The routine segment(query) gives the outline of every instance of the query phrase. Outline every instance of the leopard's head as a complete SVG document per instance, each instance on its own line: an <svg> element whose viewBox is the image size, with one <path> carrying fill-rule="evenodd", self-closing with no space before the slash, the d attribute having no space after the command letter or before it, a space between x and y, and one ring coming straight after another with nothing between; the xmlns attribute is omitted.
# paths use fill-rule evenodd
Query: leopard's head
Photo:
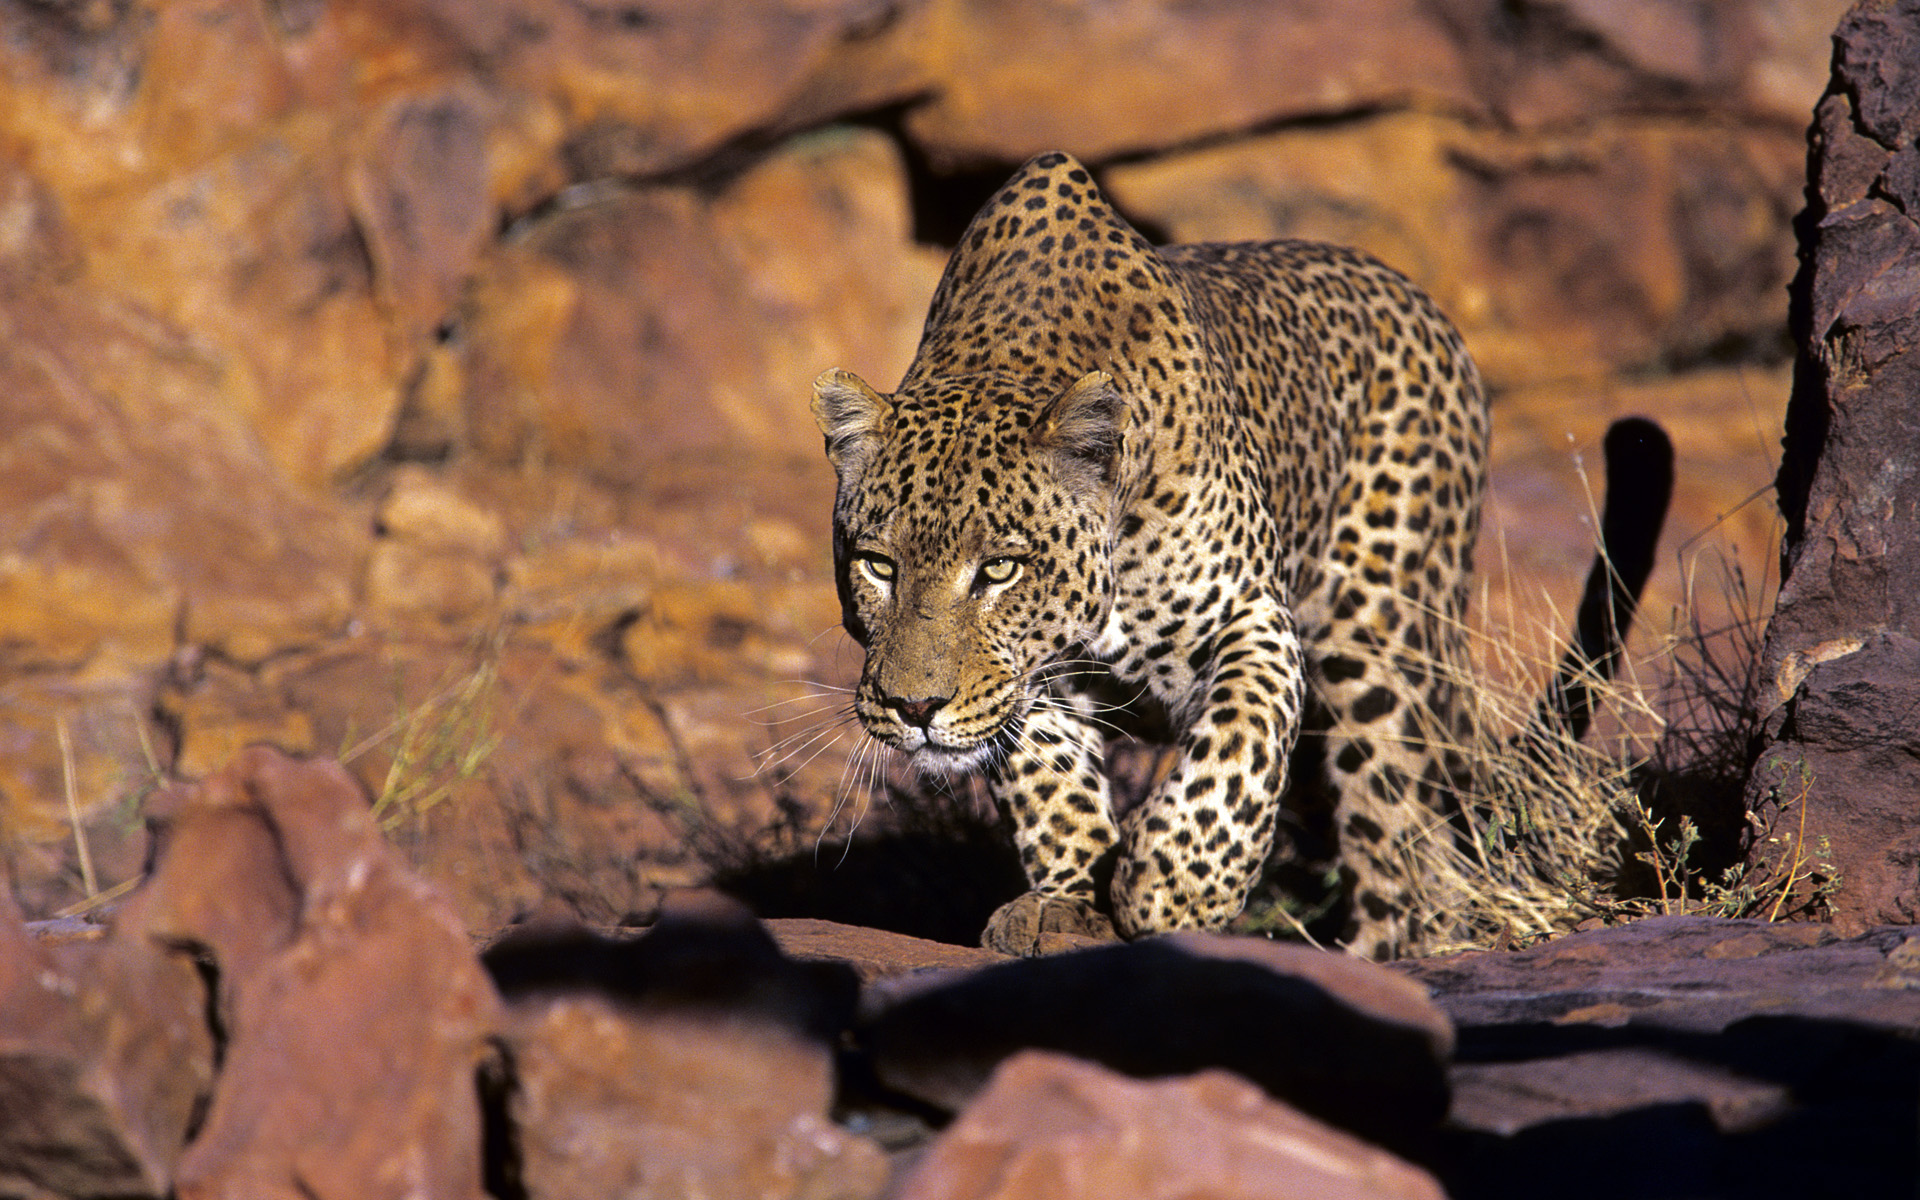
<svg viewBox="0 0 1920 1200"><path fill-rule="evenodd" d="M846 629L867 651L854 709L866 730L931 773L976 769L1016 737L1049 669L1097 637L1111 605L1111 544L1116 511L1115 469L1128 414L1111 376L1096 371L1060 390L999 372L922 379L886 397L850 373L835 370L816 380L813 409L839 480L833 520L836 572Z"/></svg>

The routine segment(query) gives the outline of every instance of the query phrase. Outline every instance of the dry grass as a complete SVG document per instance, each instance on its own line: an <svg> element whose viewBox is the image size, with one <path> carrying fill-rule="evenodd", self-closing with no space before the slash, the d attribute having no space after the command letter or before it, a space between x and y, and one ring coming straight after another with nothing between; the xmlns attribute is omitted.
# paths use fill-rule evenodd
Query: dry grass
<svg viewBox="0 0 1920 1200"><path fill-rule="evenodd" d="M354 744L350 734L338 758L345 765L376 748L385 748L391 757L371 811L383 829L391 830L410 819L417 820L450 796L459 785L480 776L500 739L495 730L494 697L498 674L497 644L490 643L473 666L413 705L400 700L396 684L396 715L386 726Z"/></svg>
<svg viewBox="0 0 1920 1200"><path fill-rule="evenodd" d="M1441 828L1422 849L1423 909L1447 917L1431 926L1423 951L1518 946L1583 925L1614 924L1653 914L1685 913L1773 920L1820 917L1839 884L1824 836L1806 828L1808 799L1818 784L1804 763L1768 762L1779 781L1750 809L1746 788L1763 717L1758 669L1766 621L1766 580L1755 590L1736 565L1710 562L1707 604L1698 597L1698 563L1689 563L1683 607L1648 653L1624 659L1612 678L1590 670L1580 677L1594 698L1594 729L1583 739L1539 713L1539 699L1559 657L1556 631L1568 627L1550 604L1541 626L1527 631L1472 632L1473 654L1460 683L1473 708L1475 735L1459 750L1472 767L1452 829ZM1708 625L1703 611L1728 614Z"/></svg>

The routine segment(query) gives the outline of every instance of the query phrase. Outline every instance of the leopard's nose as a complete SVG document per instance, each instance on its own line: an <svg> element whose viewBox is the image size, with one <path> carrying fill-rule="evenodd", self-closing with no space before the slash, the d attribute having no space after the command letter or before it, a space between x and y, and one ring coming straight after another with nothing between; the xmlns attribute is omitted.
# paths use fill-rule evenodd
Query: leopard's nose
<svg viewBox="0 0 1920 1200"><path fill-rule="evenodd" d="M927 728L936 712L948 702L949 697L930 697L916 699L894 698L889 701L890 706L896 709L907 723L922 729Z"/></svg>

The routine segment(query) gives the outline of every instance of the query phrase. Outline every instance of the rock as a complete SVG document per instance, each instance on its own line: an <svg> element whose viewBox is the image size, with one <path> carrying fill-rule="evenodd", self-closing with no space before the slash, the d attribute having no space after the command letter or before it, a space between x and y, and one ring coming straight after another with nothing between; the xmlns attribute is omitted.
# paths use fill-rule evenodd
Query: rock
<svg viewBox="0 0 1920 1200"><path fill-rule="evenodd" d="M1185 1074L1213 1067L1227 1067L1316 1118L1392 1145L1431 1127L1445 1111L1444 1064L1451 1048L1450 1029L1417 988L1376 965L1325 952L1216 935L1188 934L989 967L959 978L922 977L872 989L865 1003L872 1013L861 1038L880 1084L950 1112L965 1109L1003 1060L1026 1047L1066 1052L1139 1078Z"/></svg>
<svg viewBox="0 0 1920 1200"><path fill-rule="evenodd" d="M908 115L908 128L938 164L963 165L986 159L1013 164L1040 148L1057 147L1092 162L1174 149L1320 114L1343 117L1387 111L1456 111L1477 122L1533 129L1647 112L1685 113L1706 107L1784 126L1798 122L1821 83L1806 46L1824 36L1844 6L1837 0L1808 5L1766 0L1712 6L1539 0L1514 5L1477 0L1373 5L1364 23L1313 3L1224 3L1198 8L1142 0L1090 10L1070 3L1030 4L1012 12L991 4L954 0L913 11L886 34L919 50L930 96ZM1070 64L1070 101L1061 102L1061 64Z"/></svg>
<svg viewBox="0 0 1920 1200"><path fill-rule="evenodd" d="M1420 4L1397 2L1374 6L1363 23L1314 5L1234 2L1196 8L1141 0L1096 8L1058 1L1009 8L968 0L933 6L924 20L939 22L933 48L935 87L931 100L910 112L907 127L938 163L962 164L985 159L1015 163L1041 148L1059 148L1089 161L1190 143L1207 136L1313 112L1352 112L1417 102L1442 108L1472 104L1463 61ZM1058 103L1063 76L1071 81L1075 102Z"/></svg>
<svg viewBox="0 0 1920 1200"><path fill-rule="evenodd" d="M1459 116L1408 110L1332 126L1291 129L1112 169L1107 179L1119 205L1166 228L1174 241L1300 237L1358 246L1411 275L1459 325L1491 387L1501 389L1661 363L1694 362L1742 346L1778 354L1785 314L1783 287L1792 272L1790 221L1800 190L1801 139L1785 130L1762 127L1734 136L1673 123L1603 124L1584 134L1541 135L1488 129Z"/></svg>
<svg viewBox="0 0 1920 1200"><path fill-rule="evenodd" d="M11 551L0 562L0 603L8 604L9 671L58 667L123 672L167 654L176 630L237 659L254 660L287 641L316 637L345 623L354 540L338 510L317 506L277 478L243 423L224 410L218 371L207 367L190 334L95 290L74 284L22 294L0 293L0 312L9 329L8 352L1 360L0 451L5 493L0 532Z"/></svg>
<svg viewBox="0 0 1920 1200"><path fill-rule="evenodd" d="M831 695L858 667L836 624L826 525L831 489L805 410L805 381L836 365L888 385L909 358L940 266L943 214L1044 140L1089 154L1169 231L1202 234L1209 219L1353 236L1423 270L1505 382L1587 371L1502 396L1496 447L1529 465L1511 480L1517 626L1579 586L1589 542L1564 443L1603 405L1695 406L1704 445L1772 419L1779 275L1802 115L1826 73L1826 0L1627 5L1589 0L1381 4L1363 21L1311 3L981 5L973 0L754 0L718 16L697 4L184 2L154 10L110 2L0 5L0 577L0 804L27 906L40 915L82 900L68 782L102 887L136 874L144 837L127 815L165 774L207 775L253 740L343 757L374 793L413 789L379 818L473 925L489 929L557 898L596 922L651 920L665 892L768 857L816 880L822 830L893 837L910 783L843 771L852 746ZM875 921L904 889L941 890L903 856L879 903L815 913ZM1761 482L1730 474L1698 500L1711 519ZM420 748L463 722L443 743L484 760L423 770ZM453 719L468 682L491 671L490 704ZM961 880L991 907L1007 897L985 872ZM1723 451L1682 464L1682 489L1723 461ZM1688 590L1660 571L1650 615Z"/></svg>
<svg viewBox="0 0 1920 1200"><path fill-rule="evenodd" d="M856 1200L879 1195L886 1179L886 1160L874 1144L833 1124L826 1115L833 1088L831 1060L826 1048L747 1021L635 1015L603 997L588 995L547 997L514 1005L504 1031L513 1059L512 1116L517 1126L521 1179L528 1199L725 1195Z"/></svg>
<svg viewBox="0 0 1920 1200"><path fill-rule="evenodd" d="M625 482L701 479L698 468L733 467L744 453L794 457L796 421L807 420L805 392L791 381L811 378L821 356L841 356L882 378L897 378L907 365L939 270L938 257L912 247L898 153L871 132L830 131L798 142L748 173L716 201L694 187L607 191L555 213L519 242L501 247L480 278L467 346L465 420L474 445L494 460L517 463L536 450L542 460Z"/></svg>
<svg viewBox="0 0 1920 1200"><path fill-rule="evenodd" d="M917 937L808 918L787 918L766 921L766 927L785 954L802 961L834 961L850 965L864 982L931 970L976 968L1005 961L1003 956L978 948L952 945Z"/></svg>
<svg viewBox="0 0 1920 1200"><path fill-rule="evenodd" d="M855 1200L879 1195L886 1181L886 1161L876 1145L833 1124L827 1114L835 1094L834 1035L852 1014L852 980L844 968L793 963L742 909L710 902L676 905L644 938L621 942L566 928L517 931L488 952L488 962L510 1002L504 1033L510 1072L509 1114L516 1127L520 1181L531 1200L561 1197L753 1196Z"/></svg>
<svg viewBox="0 0 1920 1200"><path fill-rule="evenodd" d="M983 1093L933 1145L899 1187L902 1200L1077 1200L1082 1197L1201 1198L1435 1198L1445 1195L1429 1175L1396 1157L1307 1117L1226 1071L1215 1070L1175 1079L1136 1081L1061 1055L1029 1049L1001 1064Z"/></svg>
<svg viewBox="0 0 1920 1200"><path fill-rule="evenodd" d="M1871 982L1902 938L1885 931L1846 940L1827 926L1687 916L1652 917L1615 928L1576 933L1509 955L1478 952L1412 962L1396 967L1433 990L1435 1001L1461 1029L1495 1024L1588 1025L1609 1028L1649 1025L1695 1033L1713 1033L1754 1014L1791 1015L1889 1029L1920 1028L1920 996L1888 991Z"/></svg>
<svg viewBox="0 0 1920 1200"><path fill-rule="evenodd" d="M472 625L482 620L496 599L507 535L504 522L498 512L471 501L429 470L405 466L395 473L391 489L376 514L377 539L368 563L365 590L370 605L391 611L395 625Z"/></svg>
<svg viewBox="0 0 1920 1200"><path fill-rule="evenodd" d="M1857 5L1837 29L1833 79L1816 115L1801 270L1794 284L1794 331L1801 348L1777 492L1787 524L1782 587L1763 655L1765 736L1748 779L1747 802L1785 843L1754 845L1749 859L1775 876L1804 875L1823 858L1837 868L1838 890L1827 900L1842 931L1920 918L1920 826L1910 800L1920 785L1910 711L1917 698L1914 670L1920 662L1920 547L1920 470L1901 448L1916 444L1915 396L1920 393L1920 275L1910 267L1920 253L1920 150L1912 64L1920 53L1920 16L1909 5ZM1804 900L1813 879L1794 888Z"/></svg>
<svg viewBox="0 0 1920 1200"><path fill-rule="evenodd" d="M188 952L137 938L44 945L29 933L0 870L0 1096L0 1193L33 1195L167 1196L187 1134L206 1100L214 1069L214 1040L205 1025L206 989Z"/></svg>
<svg viewBox="0 0 1920 1200"><path fill-rule="evenodd" d="M498 1023L498 1001L449 909L380 839L361 790L337 765L299 762L257 747L205 783L173 793L155 875L114 935L203 947L218 979L218 1011L226 1045L212 1102L177 1171L176 1195L187 1197L480 1197L481 1127L476 1080L486 1040Z"/></svg>
<svg viewBox="0 0 1920 1200"><path fill-rule="evenodd" d="M1787 1196L1900 1192L1912 1182L1920 1072L1920 934L1912 927L1881 928L1848 940L1823 925L1660 917L1564 937L1520 952L1463 954L1394 965L1426 985L1460 1031L1449 1125L1422 1155L1453 1196L1491 1197L1535 1195L1540 1177L1556 1177L1556 1194L1595 1198L1629 1195Z"/></svg>
<svg viewBox="0 0 1920 1200"><path fill-rule="evenodd" d="M286 646L323 639L346 625L351 604L357 536L347 513L316 504L276 476L254 436L224 408L223 382L188 332L91 285L45 280L24 292L0 286L0 483L0 771L0 810L10 837L71 843L65 795L70 782L81 814L104 844L128 824L114 818L173 764L169 735L151 715L159 677L181 638L227 661L255 662ZM42 874L22 872L22 888L37 892Z"/></svg>
<svg viewBox="0 0 1920 1200"><path fill-rule="evenodd" d="M1486 0L1442 0L1435 17L1459 43L1478 93L1504 120L1526 126L1546 125L1598 112L1681 111L1691 104L1734 104L1764 118L1787 123L1799 121L1807 98L1820 86L1801 50L1824 35L1844 9L1844 0L1794 5L1775 0L1715 5L1706 9L1671 0L1632 5L1611 0L1539 0L1497 5Z"/></svg>
<svg viewBox="0 0 1920 1200"><path fill-rule="evenodd" d="M1450 1074L1454 1092L1449 1118L1454 1126L1510 1137L1527 1128L1553 1121L1602 1119L1657 1105L1697 1105L1705 1107L1715 1129L1722 1133L1750 1133L1785 1115L1792 1107L1790 1089L1783 1084L1752 1079L1716 1064L1695 1062L1681 1055L1645 1047L1588 1050L1511 1062L1461 1064Z"/></svg>

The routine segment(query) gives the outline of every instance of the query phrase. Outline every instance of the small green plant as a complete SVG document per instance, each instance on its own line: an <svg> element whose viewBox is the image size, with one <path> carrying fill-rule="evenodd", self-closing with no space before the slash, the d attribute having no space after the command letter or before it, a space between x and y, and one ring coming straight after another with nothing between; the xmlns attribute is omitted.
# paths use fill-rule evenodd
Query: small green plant
<svg viewBox="0 0 1920 1200"><path fill-rule="evenodd" d="M455 787L478 776L499 743L494 728L493 700L498 674L497 659L486 654L478 664L418 704L407 706L396 696L397 715L387 726L357 744L343 747L339 760L346 765L377 746L391 745L391 758L372 811L384 830L392 830L409 818L417 819L450 796Z"/></svg>
<svg viewBox="0 0 1920 1200"><path fill-rule="evenodd" d="M1827 837L1815 833L1808 848L1807 817L1814 776L1804 758L1789 764L1776 755L1767 764L1789 788L1771 787L1767 816L1748 813L1754 833L1750 855L1711 876L1692 861L1703 838L1690 816L1678 816L1673 834L1663 837L1664 820L1655 818L1645 803L1634 803L1637 831L1645 845L1633 856L1648 868L1654 884L1654 895L1611 900L1602 914L1616 920L1649 915L1691 914L1776 921L1792 917L1818 918L1830 915L1831 899L1841 884Z"/></svg>

